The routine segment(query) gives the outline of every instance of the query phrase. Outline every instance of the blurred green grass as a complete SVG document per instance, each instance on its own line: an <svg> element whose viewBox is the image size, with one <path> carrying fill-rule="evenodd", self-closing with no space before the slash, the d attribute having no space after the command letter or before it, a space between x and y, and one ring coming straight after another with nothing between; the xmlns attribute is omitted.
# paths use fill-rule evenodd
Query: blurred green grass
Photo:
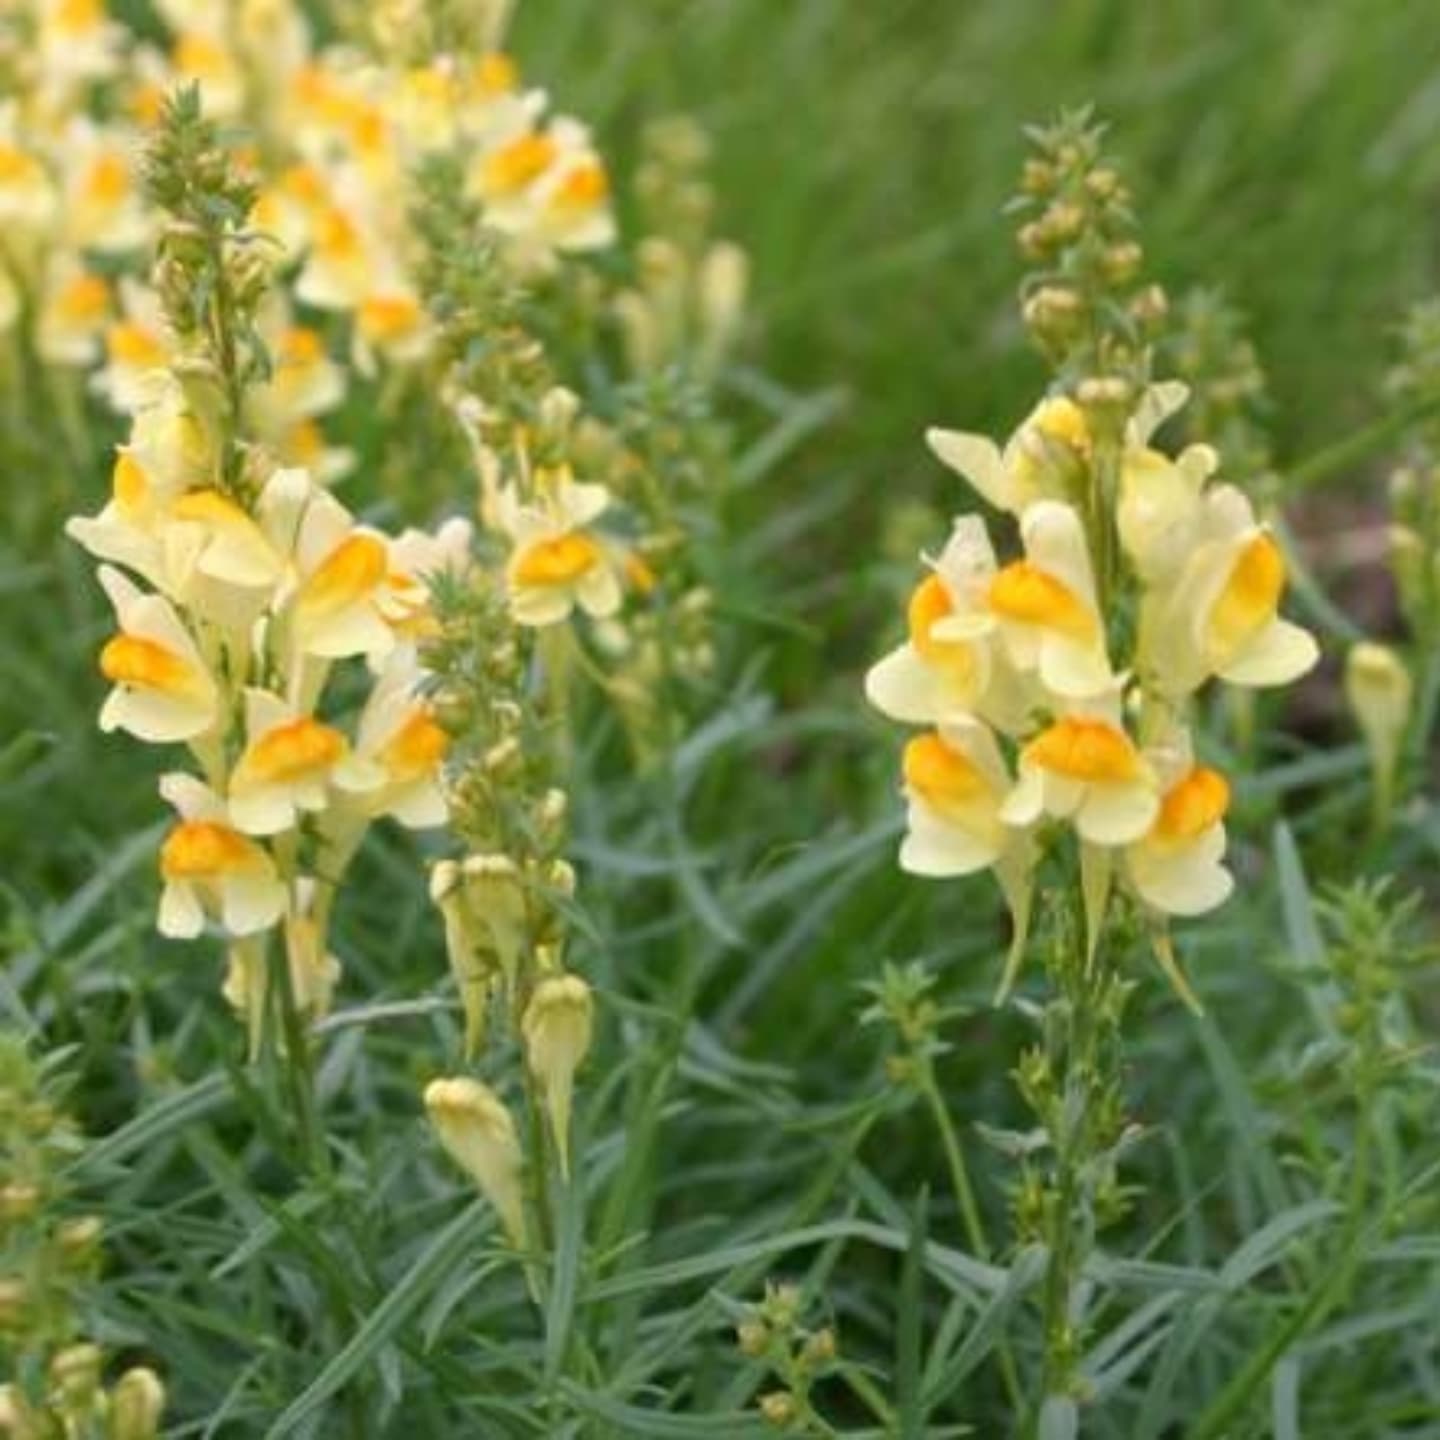
<svg viewBox="0 0 1440 1440"><path fill-rule="evenodd" d="M932 476L918 440L926 423L1001 424L1014 418L1041 375L1015 323L1013 293L1020 269L1002 213L1023 153L1021 126L1091 101L1113 125L1113 142L1134 185L1153 273L1172 290L1221 282L1249 316L1273 385L1281 455L1303 455L1368 411L1401 308L1435 284L1440 163L1440 31L1427 7L1401 0L1171 0L1162 6L1115 0L649 0L624 6L551 0L519 5L515 47L529 73L597 125L606 146L624 152L643 119L673 108L696 114L714 135L723 226L752 250L765 364L796 385L845 384L854 404L819 473L794 465L775 485L791 495L817 483L848 483L862 504L900 477Z"/></svg>

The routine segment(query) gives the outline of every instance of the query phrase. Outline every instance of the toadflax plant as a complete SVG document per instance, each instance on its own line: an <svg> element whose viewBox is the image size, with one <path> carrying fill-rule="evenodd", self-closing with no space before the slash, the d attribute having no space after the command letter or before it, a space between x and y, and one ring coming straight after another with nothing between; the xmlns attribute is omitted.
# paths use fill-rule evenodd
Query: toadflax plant
<svg viewBox="0 0 1440 1440"><path fill-rule="evenodd" d="M899 863L913 874L945 880L991 870L1013 914L1013 939L998 998L1007 996L1028 953L1043 953L1051 987L1041 1046L1022 1057L1017 1078L1041 1130L1016 1198L1021 1236L1045 1247L1043 1364L1032 1389L1035 1414L1054 1424L1084 1395L1076 1367L1086 1318L1079 1278L1097 1226L1123 1208L1114 1163L1128 1136L1120 1084L1127 936L1143 932L1185 1002L1198 1006L1171 954L1169 923L1222 905L1234 885L1224 863L1230 787L1194 728L1196 700L1212 683L1250 688L1289 685L1317 661L1313 637L1278 613L1287 574L1283 551L1242 490L1224 480L1217 451L1199 442L1172 456L1156 443L1159 427L1186 402L1185 386L1151 378L1151 342L1164 309L1162 294L1139 280L1142 258L1122 181L1101 155L1099 132L1079 116L1034 134L1036 154L1025 170L1021 246L1037 267L1023 291L1024 322L1052 367L1053 384L1003 447L980 435L934 428L928 444L1005 521L999 550L981 513L961 516L909 599L906 639L868 672L866 695L883 714L917 728L905 745L902 768L907 817ZM1047 924L1042 935L1031 922L1038 898Z"/></svg>
<svg viewBox="0 0 1440 1440"><path fill-rule="evenodd" d="M159 785L176 818L160 847L160 932L183 940L215 925L229 945L226 995L246 1024L254 1054L278 1019L293 1066L302 1064L301 1018L324 1016L339 972L326 942L331 909L343 874L370 823L385 816L421 829L442 823L448 812L438 780L448 742L420 691L417 644L429 625L429 575L466 563L469 526L457 521L433 537L413 530L395 538L362 524L305 469L281 465L247 428L248 400L270 364L253 322L267 288L266 246L246 225L255 191L238 175L192 89L171 101L150 152L146 179L152 200L171 217L160 241L155 278L177 354L171 365L148 374L145 398L115 462L112 499L96 516L72 519L69 534L101 562L98 576L115 610L116 629L99 653L99 668L111 687L99 723L149 744L183 747L193 768L171 770ZM367 674L359 710L342 715L338 680Z"/></svg>

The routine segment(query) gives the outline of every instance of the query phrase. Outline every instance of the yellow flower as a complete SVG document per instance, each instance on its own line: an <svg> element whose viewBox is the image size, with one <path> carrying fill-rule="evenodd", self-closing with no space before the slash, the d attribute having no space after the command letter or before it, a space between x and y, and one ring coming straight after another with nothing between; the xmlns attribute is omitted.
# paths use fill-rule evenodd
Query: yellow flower
<svg viewBox="0 0 1440 1440"><path fill-rule="evenodd" d="M55 266L48 279L39 314L36 341L41 357L50 364L79 367L90 366L101 354L101 340L111 312L111 290L103 277L78 265L64 264Z"/></svg>
<svg viewBox="0 0 1440 1440"><path fill-rule="evenodd" d="M143 592L117 570L102 565L98 576L116 612L120 630L102 649L99 660L101 672L114 686L101 709L99 723L102 731L121 729L152 744L194 740L215 728L219 711L218 689L199 650L171 604L161 596Z"/></svg>
<svg viewBox="0 0 1440 1440"><path fill-rule="evenodd" d="M277 471L262 493L257 509L261 528L277 542L287 545L295 575L287 600L288 633L295 661L311 655L328 661L362 654L381 660L394 646L395 636L383 613L390 570L389 545L383 534L356 525L348 510L300 470Z"/></svg>
<svg viewBox="0 0 1440 1440"><path fill-rule="evenodd" d="M66 168L64 222L66 240L77 249L119 254L146 244L151 228L137 181L137 141L81 120L74 122L65 135L63 153Z"/></svg>
<svg viewBox="0 0 1440 1440"><path fill-rule="evenodd" d="M353 756L347 738L332 726L296 711L274 694L253 687L245 692L246 744L232 772L229 784L229 806L234 825L249 835L274 835L295 827L302 812L321 812L331 803L331 787L357 794L376 788L385 778L376 763Z"/></svg>
<svg viewBox="0 0 1440 1440"><path fill-rule="evenodd" d="M961 475L994 507L1020 516L1036 500L1071 498L1092 444L1083 410L1066 396L1043 399L1017 429L1002 451L987 436L932 427L926 434L927 443L939 460Z"/></svg>
<svg viewBox="0 0 1440 1440"><path fill-rule="evenodd" d="M449 736L434 718L433 708L420 691L424 676L412 647L403 645L391 653L368 699L357 726L356 756L377 766L381 781L362 797L367 811L374 816L391 816L410 828L426 828L444 824L449 816L442 783L442 767L449 748Z"/></svg>
<svg viewBox="0 0 1440 1440"><path fill-rule="evenodd" d="M1230 800L1230 785L1219 771L1192 762L1188 740L1174 751L1157 758L1157 770L1162 770L1162 794L1158 813L1146 834L1125 849L1125 871L1132 886L1147 905L1166 914L1185 916L1202 914L1225 902L1233 888L1233 879L1223 865L1226 842L1224 819Z"/></svg>
<svg viewBox="0 0 1440 1440"><path fill-rule="evenodd" d="M1098 696L1114 688L1116 679L1108 660L1104 622L1099 611L1089 550L1081 518L1073 508L1057 501L1042 500L1028 506L1020 521L1026 557L1001 568L991 579L984 604L996 621L1011 662L1022 673L1035 673L1047 690L1064 701Z"/></svg>
<svg viewBox="0 0 1440 1440"><path fill-rule="evenodd" d="M1274 536L1256 521L1249 500L1232 486L1219 486L1206 494L1196 531L1196 541L1173 583L1146 595L1141 618L1141 670L1169 695L1183 697L1213 675L1239 686L1274 686L1289 683L1310 669L1318 659L1318 649L1310 633L1278 616L1286 576L1285 558Z"/></svg>
<svg viewBox="0 0 1440 1440"><path fill-rule="evenodd" d="M235 827L223 802L204 784L190 775L173 773L161 778L161 795L178 811L180 819L162 844L159 864L164 884L158 918L160 932L173 938L193 938L201 932L207 915L217 918L232 936L254 935L274 925L285 911L287 895L270 856L262 846Z"/></svg>
<svg viewBox="0 0 1440 1440"><path fill-rule="evenodd" d="M1018 782L1002 806L1001 815L1011 825L1031 825L1045 815L1072 821L1081 838L1098 846L1125 845L1144 836L1156 819L1160 806L1153 769L1120 726L1111 719L1072 713L1053 723L1021 749Z"/></svg>
<svg viewBox="0 0 1440 1440"><path fill-rule="evenodd" d="M974 712L1006 732L1022 725L1028 704L1025 687L997 643L997 625L985 602L996 571L996 561L983 523L977 516L958 518L945 549L932 564L932 570L911 595L907 607L908 639L870 668L864 683L868 700L883 714L906 723L935 724Z"/></svg>
<svg viewBox="0 0 1440 1440"><path fill-rule="evenodd" d="M59 201L56 190L46 166L17 138L13 113L0 108L0 222L10 239L29 238L43 234L52 222Z"/></svg>
<svg viewBox="0 0 1440 1440"><path fill-rule="evenodd" d="M903 764L904 788L908 806L907 831L900 853L900 866L912 874L940 877L969 874L994 865L1011 845L1016 835L1001 817L1001 807L1012 782L993 735L978 721L958 719L910 740L905 747Z"/></svg>
<svg viewBox="0 0 1440 1440"><path fill-rule="evenodd" d="M623 595L616 568L603 546L586 528L609 505L609 493L603 485L578 483L563 477L533 503L521 503L509 490L500 497L500 522L513 544L506 566L506 579L512 613L520 624L541 627L565 622L577 605L594 619L609 617L619 609Z"/></svg>

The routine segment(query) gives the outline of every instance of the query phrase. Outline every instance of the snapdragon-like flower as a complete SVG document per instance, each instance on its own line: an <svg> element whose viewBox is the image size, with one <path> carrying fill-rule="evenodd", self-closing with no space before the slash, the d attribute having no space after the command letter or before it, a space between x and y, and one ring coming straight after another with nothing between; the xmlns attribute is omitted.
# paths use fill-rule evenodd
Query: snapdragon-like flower
<svg viewBox="0 0 1440 1440"><path fill-rule="evenodd" d="M1003 815L1011 824L1033 824L1043 816L1072 821L1082 839L1101 846L1123 845L1141 837L1155 820L1160 804L1153 768L1121 727L1110 719L1076 713L1056 720L1022 747L1019 759L1019 781L1004 805Z"/></svg>
<svg viewBox="0 0 1440 1440"><path fill-rule="evenodd" d="M179 821L161 845L160 868L164 884L158 919L160 933L175 938L194 938L200 934L207 917L219 920L232 936L243 937L266 930L279 921L287 906L287 891L267 850L237 827L224 802L207 785L184 773L171 773L161 780L161 795L178 811Z"/></svg>
<svg viewBox="0 0 1440 1440"><path fill-rule="evenodd" d="M512 612L519 623L540 628L566 621L577 606L595 619L611 616L621 607L622 595L620 580L602 541L587 527L609 506L609 493L603 485L577 482L562 475L532 500L522 501L510 491L501 492L499 519L513 546L505 570Z"/></svg>
<svg viewBox="0 0 1440 1440"><path fill-rule="evenodd" d="M444 824L449 814L443 787L442 766L449 747L449 735L436 721L431 704L421 692L425 676L411 647L399 647L392 652L366 704L358 724L355 757L372 768L377 783L365 786L358 798L366 810L376 816L390 816L410 828L426 828Z"/></svg>
<svg viewBox="0 0 1440 1440"><path fill-rule="evenodd" d="M1285 556L1273 534L1256 520L1250 501L1236 488L1220 485L1204 496L1188 533L1188 556L1170 584L1146 595L1142 615L1141 662L1162 692L1181 696L1191 693L1213 675L1240 687L1287 685L1314 666L1319 652L1311 634L1278 614L1286 578Z"/></svg>
<svg viewBox="0 0 1440 1440"><path fill-rule="evenodd" d="M144 593L115 568L102 566L98 576L115 610L120 630L100 650L99 670L114 685L100 712L101 730L123 729L139 739L158 744L192 740L214 729L219 717L219 691L204 659L174 607L162 596Z"/></svg>
<svg viewBox="0 0 1440 1440"><path fill-rule="evenodd" d="M1109 666L1104 623L1098 605L1093 568L1083 523L1075 508L1058 501L1040 500L1026 509L1020 521L1025 556L1003 567L991 578L986 597L987 609L997 619L1003 641L1017 669L1035 673L1050 692L1067 700L1095 696L1113 688L1117 681Z"/></svg>
<svg viewBox="0 0 1440 1440"><path fill-rule="evenodd" d="M362 794L384 782L380 766L352 754L348 740L338 729L296 709L276 695L253 687L245 695L245 745L231 773L229 785L230 814L236 826L250 835L271 836L295 827L303 812L322 812L330 805L332 789Z"/></svg>
<svg viewBox="0 0 1440 1440"><path fill-rule="evenodd" d="M997 509L1020 516L1035 500L1072 498L1093 445L1084 411L1066 395L1043 399L1020 425L1001 451L987 436L935 427L927 431L926 440L936 457L967 480L983 498Z"/></svg>
<svg viewBox="0 0 1440 1440"><path fill-rule="evenodd" d="M1028 703L1027 688L998 641L998 627L987 601L997 568L993 548L980 517L968 516L957 519L950 539L929 573L912 592L907 607L907 640L871 668L866 677L866 693L873 705L891 718L913 724L937 724L975 712L1002 730L1013 731L1023 725Z"/></svg>
<svg viewBox="0 0 1440 1440"><path fill-rule="evenodd" d="M1233 890L1233 879L1223 864L1226 845L1224 818L1230 801L1230 787L1224 776L1213 768L1187 761L1167 779L1155 818L1147 831L1124 849L1125 874L1142 901L1163 914L1186 916L1203 914L1223 903Z"/></svg>

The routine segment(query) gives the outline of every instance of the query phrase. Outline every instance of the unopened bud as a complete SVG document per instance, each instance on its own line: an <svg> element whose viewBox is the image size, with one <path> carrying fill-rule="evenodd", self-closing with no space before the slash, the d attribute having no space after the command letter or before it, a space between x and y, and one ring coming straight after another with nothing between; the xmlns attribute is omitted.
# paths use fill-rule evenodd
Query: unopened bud
<svg viewBox="0 0 1440 1440"><path fill-rule="evenodd" d="M1140 245L1132 241L1113 244L1105 250L1101 258L1101 267L1106 280L1113 285L1122 285L1131 280L1138 274L1143 260L1143 251Z"/></svg>
<svg viewBox="0 0 1440 1440"><path fill-rule="evenodd" d="M1041 195L1053 187L1055 180L1054 168L1045 161L1031 157L1024 162L1021 178L1021 189L1026 193L1032 195Z"/></svg>
<svg viewBox="0 0 1440 1440"><path fill-rule="evenodd" d="M99 1389L103 1356L98 1346L87 1342L66 1347L55 1354L50 1365L50 1379L61 1406L67 1408L83 1406L93 1398Z"/></svg>
<svg viewBox="0 0 1440 1440"><path fill-rule="evenodd" d="M165 1389L157 1374L148 1367L138 1366L125 1371L112 1389L110 1399L109 1440L152 1440L157 1435L166 1397Z"/></svg>
<svg viewBox="0 0 1440 1440"><path fill-rule="evenodd" d="M789 1392L775 1391L762 1396L759 1402L760 1413L766 1422L778 1428L783 1428L791 1424L797 1417L798 1407L795 1398Z"/></svg>
<svg viewBox="0 0 1440 1440"><path fill-rule="evenodd" d="M438 1138L450 1157L469 1174L482 1194L494 1206L511 1241L517 1246L524 1245L525 1229L521 1183L522 1161L518 1137L509 1111L490 1089L476 1080L463 1077L431 1081L424 1092L425 1105Z"/></svg>
<svg viewBox="0 0 1440 1440"><path fill-rule="evenodd" d="M737 1326L737 1343L741 1353L750 1358L758 1358L766 1352L770 1343L770 1330L760 1319L748 1319Z"/></svg>
<svg viewBox="0 0 1440 1440"><path fill-rule="evenodd" d="M0 1220L13 1224L26 1220L35 1214L39 1207L41 1196L40 1188L32 1183L15 1181L0 1187Z"/></svg>
<svg viewBox="0 0 1440 1440"><path fill-rule="evenodd" d="M103 1233L103 1222L97 1216L82 1216L65 1221L57 1228L56 1238L63 1257L68 1264L81 1265L89 1262L97 1256Z"/></svg>
<svg viewBox="0 0 1440 1440"><path fill-rule="evenodd" d="M517 737L509 736L491 746L482 757L482 764L485 770L492 775L502 775L513 770L521 757L522 749Z"/></svg>
<svg viewBox="0 0 1440 1440"><path fill-rule="evenodd" d="M1346 696L1370 752L1376 795L1377 816L1382 823L1388 816L1401 747L1413 704L1413 680L1397 653L1382 645L1364 642L1354 645L1347 656L1344 680Z"/></svg>
<svg viewBox="0 0 1440 1440"><path fill-rule="evenodd" d="M1062 287L1047 285L1038 289L1024 302L1023 313L1025 323L1044 345L1061 346L1076 335L1083 316L1083 302L1074 291Z"/></svg>
<svg viewBox="0 0 1440 1440"><path fill-rule="evenodd" d="M1056 201L1041 217L1039 223L1049 239L1060 245L1071 243L1079 237L1085 225L1085 214L1081 207L1069 201Z"/></svg>
<svg viewBox="0 0 1440 1440"><path fill-rule="evenodd" d="M568 1175L568 1142L575 1073L590 1048L593 1030L593 1002L590 987L576 975L557 975L542 980L536 987L522 1021L528 1064L543 1092L562 1171Z"/></svg>
<svg viewBox="0 0 1440 1440"><path fill-rule="evenodd" d="M1169 304L1168 299L1162 287L1152 284L1139 292L1131 302L1131 311L1138 323L1147 330L1154 331L1163 323L1169 312Z"/></svg>
<svg viewBox="0 0 1440 1440"><path fill-rule="evenodd" d="M817 1331L808 1338L803 1348L803 1357L807 1363L813 1366L825 1366L835 1359L838 1348L834 1330L827 1326Z"/></svg>

